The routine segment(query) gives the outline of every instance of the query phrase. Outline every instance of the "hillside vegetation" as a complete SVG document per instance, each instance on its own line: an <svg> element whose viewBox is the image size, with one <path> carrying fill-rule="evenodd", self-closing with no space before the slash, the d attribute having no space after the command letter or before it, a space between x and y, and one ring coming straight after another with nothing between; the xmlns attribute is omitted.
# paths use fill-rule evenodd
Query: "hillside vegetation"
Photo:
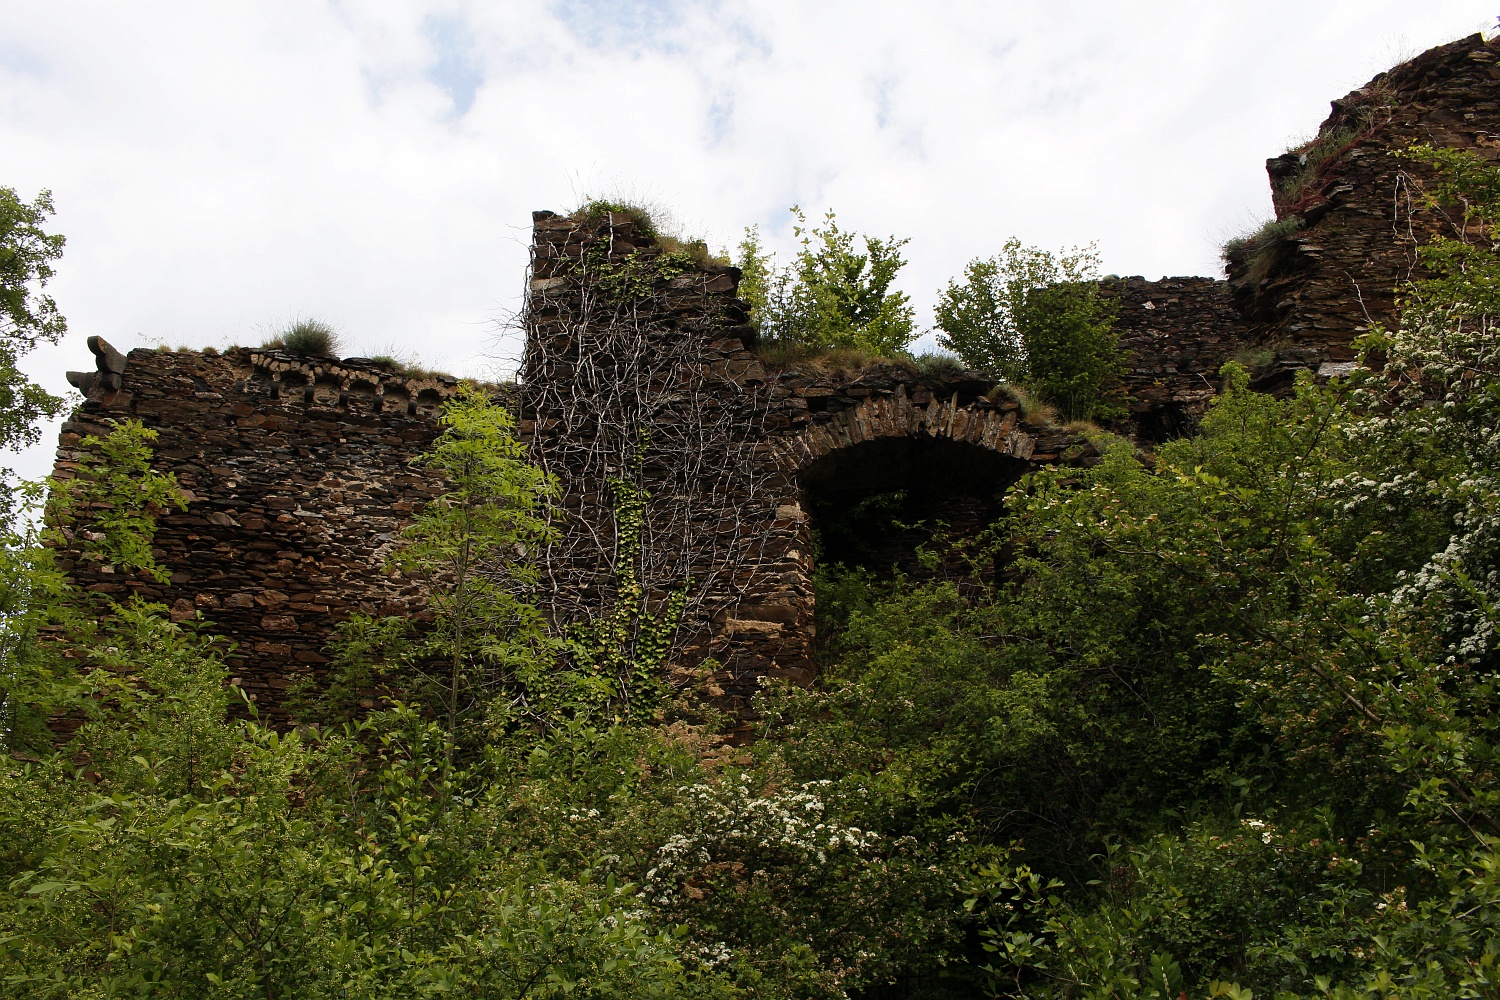
<svg viewBox="0 0 1500 1000"><path fill-rule="evenodd" d="M1165 444L1148 466L1122 441L1095 467L1041 470L1021 485L1006 520L980 537L953 540L975 575L917 581L825 565L818 586L823 675L811 689L768 682L758 698L755 739L725 743L712 712L664 684L652 619L616 617L587 634L551 635L524 596L555 484L525 463L509 414L475 391L451 402L429 461L453 486L408 529L402 566L430 581L432 626L357 618L341 632L332 687L301 693L301 724L283 732L258 722L205 629L146 604L117 605L71 588L53 564L46 536L61 532L116 573L159 573L149 544L155 516L183 501L175 482L150 470L151 430L120 423L76 482L54 484L44 521L13 516L0 595L0 720L8 751L0 777L0 991L10 997L593 997L1476 998L1500 996L1500 337L1496 333L1500 170L1462 154L1418 150L1445 178L1430 196L1467 211L1464 240L1440 240L1421 251L1429 277L1405 289L1400 327L1365 337L1366 368L1321 385L1306 376L1284 400L1254 393L1236 364L1196 436ZM863 312L878 346L899 341L900 303ZM646 630L635 659L621 659L615 630ZM644 515L639 496L619 496L623 526ZM1091 330L1086 295L1066 305ZM819 237L852 254L830 221ZM14 513L41 495L12 492Z"/></svg>

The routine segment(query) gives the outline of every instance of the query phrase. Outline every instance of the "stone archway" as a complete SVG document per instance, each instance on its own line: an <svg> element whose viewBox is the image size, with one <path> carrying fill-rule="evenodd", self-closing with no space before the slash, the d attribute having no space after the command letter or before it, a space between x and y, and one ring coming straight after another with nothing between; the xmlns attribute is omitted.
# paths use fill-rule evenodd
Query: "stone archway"
<svg viewBox="0 0 1500 1000"><path fill-rule="evenodd" d="M1029 462L1036 452L1036 438L1022 426L1018 404L981 398L962 404L956 391L946 400L930 392L925 403L915 402L904 385L898 384L892 394L868 397L856 406L834 414L826 421L812 423L778 445L778 459L784 470L795 476L836 450L875 440L926 437L973 445L987 451Z"/></svg>
<svg viewBox="0 0 1500 1000"><path fill-rule="evenodd" d="M1056 460L1055 441L1038 442L1038 429L1024 423L1014 400L985 398L974 391L941 393L913 381L855 399L845 395L843 408L821 410L801 426L769 441L775 477L786 485L775 508L776 543L766 551L760 570L770 582L766 597L740 603L718 626L718 650L740 665L728 672L737 678L759 675L783 676L800 681L810 679L815 636L814 533L822 501L916 487L938 519L953 522L955 513L971 520L993 515L1004 492L1032 467ZM939 502L954 498L963 501L938 512Z"/></svg>
<svg viewBox="0 0 1500 1000"><path fill-rule="evenodd" d="M798 475L799 504L807 516L810 534L816 534L815 559L873 571L879 577L895 570L916 578L930 577L936 570L917 558L917 549L943 537L973 536L999 519L1006 493L1032 465L1005 453L940 436L910 435L869 439L831 451L803 468ZM962 562L948 559L942 563L945 573L959 573Z"/></svg>
<svg viewBox="0 0 1500 1000"><path fill-rule="evenodd" d="M883 574L894 569L913 575L923 575L915 556L917 546L932 538L940 523L955 533L972 534L998 518L1006 491L1031 468L1037 440L1022 425L1017 403L980 397L963 402L958 392L915 402L900 384L892 394L871 398L806 429L794 448L800 460L795 474L808 551L820 549L823 558Z"/></svg>

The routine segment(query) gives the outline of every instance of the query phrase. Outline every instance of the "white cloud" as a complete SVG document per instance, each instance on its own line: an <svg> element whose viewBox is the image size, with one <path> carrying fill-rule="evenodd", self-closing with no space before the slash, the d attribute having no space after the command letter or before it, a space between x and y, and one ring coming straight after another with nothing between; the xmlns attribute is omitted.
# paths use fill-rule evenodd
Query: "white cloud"
<svg viewBox="0 0 1500 1000"><path fill-rule="evenodd" d="M254 341L293 316L320 316L340 327L354 352L401 348L461 372L483 373L496 350L493 319L518 305L532 208L568 209L585 194L639 196L667 204L686 227L725 247L750 223L789 249L788 205L799 202L813 216L832 205L846 228L912 237L904 285L924 310L946 279L1011 236L1053 247L1098 241L1107 269L1120 273L1212 273L1219 240L1269 210L1262 161L1316 128L1328 104L1398 57L1485 26L1492 12L1475 2L1370 0L1120 4L1059 0L931 4L725 0L427 0L244 0L211 4L0 1L0 181L28 196L51 187L69 249L51 289L73 326L66 344L34 355L29 366L59 390L64 368L88 367L84 337L99 333L122 349L154 342L199 346ZM28 474L46 471L51 441L22 460Z"/></svg>

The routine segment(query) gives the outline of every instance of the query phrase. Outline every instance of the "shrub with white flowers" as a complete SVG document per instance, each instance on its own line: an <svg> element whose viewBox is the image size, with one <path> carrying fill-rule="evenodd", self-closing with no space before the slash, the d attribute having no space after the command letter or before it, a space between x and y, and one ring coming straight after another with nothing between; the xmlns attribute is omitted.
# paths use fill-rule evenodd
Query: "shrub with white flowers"
<svg viewBox="0 0 1500 1000"><path fill-rule="evenodd" d="M789 972L804 996L841 997L854 989L890 980L920 956L936 961L959 941L961 917L957 904L960 888L953 869L937 863L937 851L909 837L888 838L845 820L833 781L821 780L785 787L758 787L746 776L727 776L719 783L698 783L681 790L685 821L657 850L640 892L661 918L688 928L684 957L705 966L729 966L752 978L770 968L784 980Z"/></svg>

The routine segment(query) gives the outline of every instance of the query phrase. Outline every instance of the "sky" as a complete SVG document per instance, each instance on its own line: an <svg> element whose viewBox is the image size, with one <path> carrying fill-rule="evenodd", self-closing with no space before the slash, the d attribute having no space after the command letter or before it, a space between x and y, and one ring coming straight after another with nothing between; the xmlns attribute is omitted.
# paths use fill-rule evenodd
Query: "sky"
<svg viewBox="0 0 1500 1000"><path fill-rule="evenodd" d="M1399 60L1495 24L1500 6L1457 0L1286 0L1102 3L1095 0L907 0L217 0L213 3L0 0L0 182L27 199L50 188L67 250L48 289L70 322L63 344L34 352L24 366L53 392L67 392L64 370L93 368L84 340L97 333L117 347L257 345L297 318L319 318L339 330L346 355L395 354L461 375L496 377L519 352L511 318L520 306L532 209L570 210L591 197L644 202L669 218L667 230L731 250L751 224L786 258L794 247L790 205L816 218L832 207L843 229L909 238L901 280L925 329L938 291L974 257L993 255L1010 236L1050 250L1096 243L1107 274L1218 274L1217 246L1271 214L1263 161L1313 134L1334 100ZM35 477L50 468L56 426L35 449L0 462Z"/></svg>

